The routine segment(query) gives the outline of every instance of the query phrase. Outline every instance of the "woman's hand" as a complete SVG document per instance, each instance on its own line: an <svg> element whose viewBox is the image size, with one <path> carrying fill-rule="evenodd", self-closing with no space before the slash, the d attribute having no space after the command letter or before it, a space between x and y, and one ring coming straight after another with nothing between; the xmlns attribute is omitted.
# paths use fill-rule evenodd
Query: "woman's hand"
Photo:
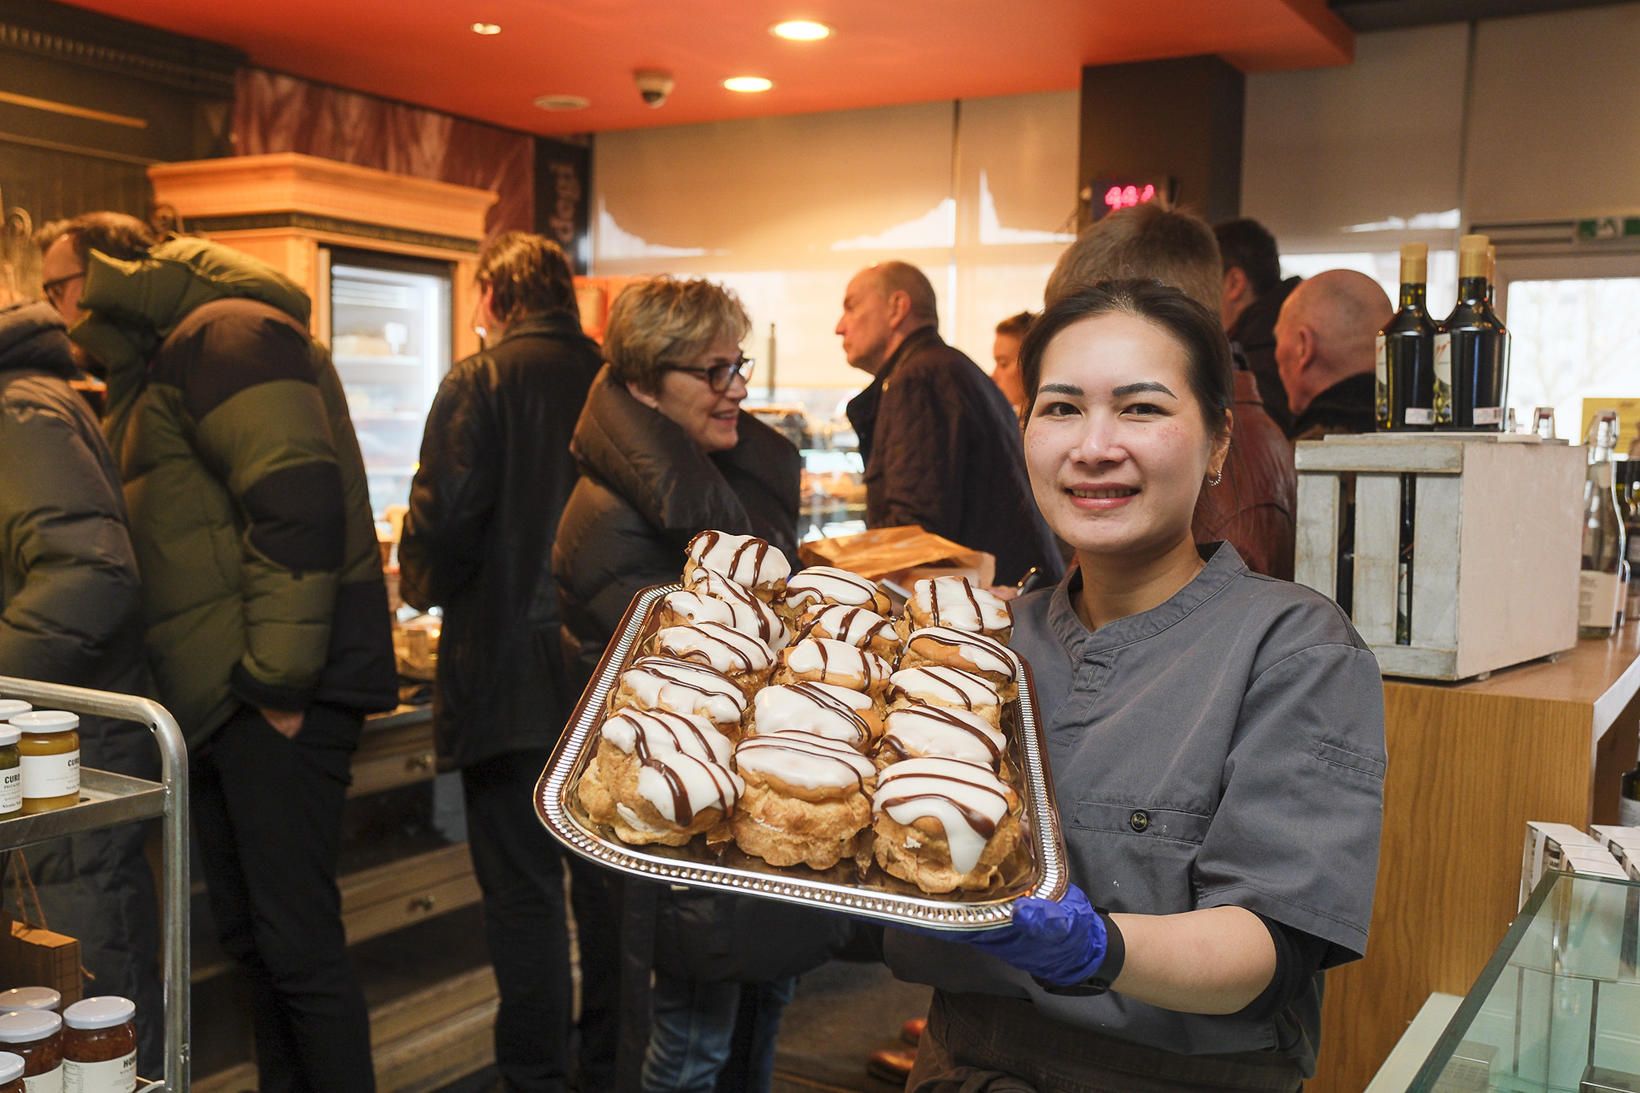
<svg viewBox="0 0 1640 1093"><path fill-rule="evenodd" d="M1048 984L1062 986L1083 983L1098 974L1108 952L1106 922L1081 889L1072 884L1060 901L1026 897L1015 902L1011 925L970 935L963 940Z"/></svg>

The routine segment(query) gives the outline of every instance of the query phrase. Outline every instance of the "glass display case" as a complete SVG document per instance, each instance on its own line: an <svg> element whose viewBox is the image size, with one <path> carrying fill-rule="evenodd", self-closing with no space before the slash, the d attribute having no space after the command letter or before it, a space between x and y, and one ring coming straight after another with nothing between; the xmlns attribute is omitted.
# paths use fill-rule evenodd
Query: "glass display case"
<svg viewBox="0 0 1640 1093"><path fill-rule="evenodd" d="M833 418L824 418L800 402L785 401L745 407L748 411L787 437L800 451L803 461L799 534L801 542L853 534L866 530L864 471L857 438L847 419L840 412ZM836 401L836 395L823 391L815 401Z"/></svg>
<svg viewBox="0 0 1640 1093"><path fill-rule="evenodd" d="M1636 966L1637 927L1640 923L1640 882L1552 872L1538 885L1408 1088L1441 1093L1476 1091L1595 1093L1640 1091L1640 975Z"/></svg>

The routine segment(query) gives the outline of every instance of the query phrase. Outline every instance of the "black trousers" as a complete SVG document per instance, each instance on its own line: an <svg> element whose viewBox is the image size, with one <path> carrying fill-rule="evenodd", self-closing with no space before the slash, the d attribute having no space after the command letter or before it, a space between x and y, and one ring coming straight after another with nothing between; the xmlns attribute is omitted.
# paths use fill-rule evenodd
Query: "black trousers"
<svg viewBox="0 0 1640 1093"><path fill-rule="evenodd" d="M494 1032L497 1067L507 1089L528 1093L569 1089L573 1070L578 1088L587 1092L613 1090L617 1016L618 916L615 908L614 875L564 850L542 825L534 809L533 790L549 754L546 749L503 754L462 770L470 850L482 892L486 939L501 998ZM578 1052L572 1053L571 969L565 891L566 860L580 956L582 996Z"/></svg>
<svg viewBox="0 0 1640 1093"><path fill-rule="evenodd" d="M350 761L362 724L358 714L314 704L295 740L282 736L253 709L241 709L193 756L192 808L213 913L223 948L240 963L250 981L261 1093L368 1093L374 1089L367 1008L347 957L336 877L341 821Z"/></svg>

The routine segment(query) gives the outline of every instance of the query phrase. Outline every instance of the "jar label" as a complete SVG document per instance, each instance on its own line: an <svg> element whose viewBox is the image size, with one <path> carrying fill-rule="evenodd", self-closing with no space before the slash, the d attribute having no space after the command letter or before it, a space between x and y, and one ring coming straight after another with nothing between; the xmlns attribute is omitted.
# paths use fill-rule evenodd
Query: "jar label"
<svg viewBox="0 0 1640 1093"><path fill-rule="evenodd" d="M25 1076L23 1080L25 1093L65 1093L63 1067L60 1065L47 1073L34 1076Z"/></svg>
<svg viewBox="0 0 1640 1093"><path fill-rule="evenodd" d="M20 763L22 796L30 799L53 798L78 793L80 784L79 767L81 754L76 750L62 754L46 756L23 756Z"/></svg>
<svg viewBox="0 0 1640 1093"><path fill-rule="evenodd" d="M63 1093L133 1093L136 1086L136 1056L133 1052L116 1059L99 1062L77 1062L66 1059L63 1065Z"/></svg>
<svg viewBox="0 0 1640 1093"><path fill-rule="evenodd" d="M21 766L0 770L0 815L6 814L20 810L22 799L22 783Z"/></svg>
<svg viewBox="0 0 1640 1093"><path fill-rule="evenodd" d="M1579 601L1579 625L1585 627L1612 629L1619 611L1621 591L1618 574L1584 570L1580 574Z"/></svg>

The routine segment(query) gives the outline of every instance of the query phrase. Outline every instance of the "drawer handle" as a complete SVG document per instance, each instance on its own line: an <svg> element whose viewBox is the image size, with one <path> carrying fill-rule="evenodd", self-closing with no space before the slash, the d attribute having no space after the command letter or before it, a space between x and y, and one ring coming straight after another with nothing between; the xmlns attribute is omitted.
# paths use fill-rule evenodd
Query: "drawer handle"
<svg viewBox="0 0 1640 1093"><path fill-rule="evenodd" d="M408 911L414 913L431 913L436 905L436 899L431 895L423 894L410 899L407 906Z"/></svg>
<svg viewBox="0 0 1640 1093"><path fill-rule="evenodd" d="M405 764L407 772L416 773L426 773L434 769L435 759L431 753L421 753L407 758Z"/></svg>

